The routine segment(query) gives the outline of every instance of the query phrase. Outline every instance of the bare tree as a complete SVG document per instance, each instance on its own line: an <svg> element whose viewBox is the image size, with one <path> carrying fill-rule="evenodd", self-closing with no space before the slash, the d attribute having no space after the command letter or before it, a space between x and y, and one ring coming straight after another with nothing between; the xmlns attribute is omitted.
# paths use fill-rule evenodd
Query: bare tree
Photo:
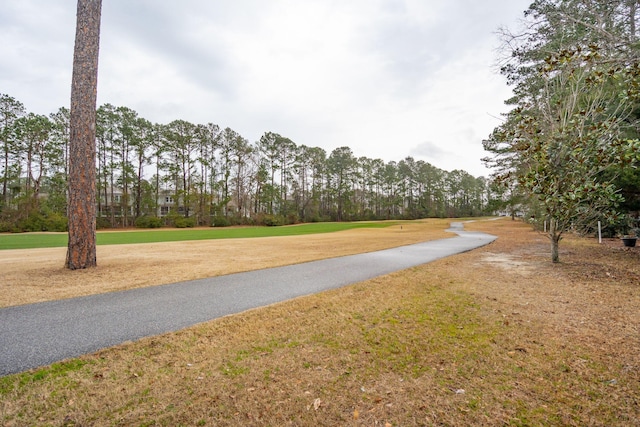
<svg viewBox="0 0 640 427"><path fill-rule="evenodd" d="M78 0L77 11L77 20L73 67L70 116L69 195L68 199L69 239L65 267L72 270L97 266L96 251L96 179L95 156L97 79L101 8L101 0Z"/></svg>

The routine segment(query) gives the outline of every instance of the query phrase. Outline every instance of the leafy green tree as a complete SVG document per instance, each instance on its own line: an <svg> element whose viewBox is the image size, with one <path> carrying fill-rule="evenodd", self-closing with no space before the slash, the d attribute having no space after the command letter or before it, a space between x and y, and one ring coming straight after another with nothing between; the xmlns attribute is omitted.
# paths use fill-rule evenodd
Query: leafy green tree
<svg viewBox="0 0 640 427"><path fill-rule="evenodd" d="M638 67L633 46L636 35L627 32L630 27L629 16L629 1L607 1L534 1L525 15L529 19L526 36L520 37L506 34L507 55L512 59L501 68L514 88L515 97L509 103L516 106L503 125L496 129L484 146L502 162L502 178L507 180L513 174L524 191L534 196L549 222L548 234L551 244L551 260L559 262L558 246L563 234L572 227L587 227L599 218L612 218L621 199L617 188L604 175L623 164L630 164L639 149L638 139L628 137L637 123L630 122L638 93ZM621 42L623 47L617 45L614 40Z"/></svg>

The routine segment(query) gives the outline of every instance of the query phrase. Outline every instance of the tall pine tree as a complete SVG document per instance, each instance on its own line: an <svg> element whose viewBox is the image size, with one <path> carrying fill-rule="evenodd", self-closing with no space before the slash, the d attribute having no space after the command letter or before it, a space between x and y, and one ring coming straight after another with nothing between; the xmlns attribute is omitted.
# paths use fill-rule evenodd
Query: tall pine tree
<svg viewBox="0 0 640 427"><path fill-rule="evenodd" d="M69 237L65 267L72 270L97 266L96 247L96 174L95 159L97 78L101 9L101 0L78 0L77 11L77 20L73 67L70 116L69 195L68 199Z"/></svg>

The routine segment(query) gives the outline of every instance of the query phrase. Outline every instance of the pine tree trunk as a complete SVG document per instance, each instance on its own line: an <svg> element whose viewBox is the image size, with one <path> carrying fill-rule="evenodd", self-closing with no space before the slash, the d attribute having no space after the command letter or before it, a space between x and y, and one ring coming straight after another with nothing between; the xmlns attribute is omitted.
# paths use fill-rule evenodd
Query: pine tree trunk
<svg viewBox="0 0 640 427"><path fill-rule="evenodd" d="M78 0L76 34L73 67L70 116L69 192L68 203L69 239L65 267L72 270L97 266L96 251L96 183L95 158L97 77L101 8L101 0Z"/></svg>

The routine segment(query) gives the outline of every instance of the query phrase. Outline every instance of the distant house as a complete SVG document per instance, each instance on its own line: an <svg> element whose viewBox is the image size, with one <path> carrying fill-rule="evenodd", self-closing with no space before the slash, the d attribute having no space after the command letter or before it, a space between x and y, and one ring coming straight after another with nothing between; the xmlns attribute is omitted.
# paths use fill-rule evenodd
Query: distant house
<svg viewBox="0 0 640 427"><path fill-rule="evenodd" d="M123 217L125 205L123 201L124 194L121 188L113 188L106 190L106 196L104 191L99 192L98 197L98 216L105 217L109 217L113 214L114 217ZM169 190L161 190L158 195L156 206L146 207L143 210L147 215L154 214L159 217L167 216L176 205L174 193ZM133 217L135 214L135 200L133 194L129 193L126 205L126 210L127 216ZM155 209L155 212L150 212L150 209ZM184 210L182 207L178 210Z"/></svg>

